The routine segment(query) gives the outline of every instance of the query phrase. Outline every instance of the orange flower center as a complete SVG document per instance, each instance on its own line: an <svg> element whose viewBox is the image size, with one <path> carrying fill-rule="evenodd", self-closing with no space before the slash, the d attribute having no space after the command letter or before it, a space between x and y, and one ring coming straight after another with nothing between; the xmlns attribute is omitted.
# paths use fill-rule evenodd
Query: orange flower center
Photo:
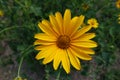
<svg viewBox="0 0 120 80"><path fill-rule="evenodd" d="M58 47L62 49L67 49L70 45L70 37L65 35L60 35L58 38L57 42L56 42Z"/></svg>
<svg viewBox="0 0 120 80"><path fill-rule="evenodd" d="M94 25L94 22L91 22L91 25Z"/></svg>

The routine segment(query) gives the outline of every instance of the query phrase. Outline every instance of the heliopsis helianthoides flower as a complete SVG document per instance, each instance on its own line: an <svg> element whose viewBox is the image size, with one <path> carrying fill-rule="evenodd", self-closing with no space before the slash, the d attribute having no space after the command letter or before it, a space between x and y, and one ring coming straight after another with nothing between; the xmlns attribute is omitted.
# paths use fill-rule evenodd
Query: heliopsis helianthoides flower
<svg viewBox="0 0 120 80"><path fill-rule="evenodd" d="M39 52L36 56L36 60L43 59L43 64L45 64L49 63L53 61L53 66L54 70L57 70L60 64L62 65L67 74L68 73L70 72L70 64L75 68L80 71L81 67L79 59L84 60L90 60L93 58L88 54L93 54L95 53L94 50L90 49L91 48L97 47L97 43L91 40L91 39L95 37L95 33L85 33L88 31L92 28L90 25L87 25L80 28L80 27L83 23L84 19L84 16L82 15L71 18L71 11L68 9L66 9L63 18L60 12L56 12L55 15L50 15L49 17L50 21L46 20L41 20L43 21L38 24L39 28L45 33L39 33L34 36L37 40L34 43L34 45L38 45L34 48L37 50L39 50Z"/></svg>
<svg viewBox="0 0 120 80"><path fill-rule="evenodd" d="M97 28L99 24L95 18L92 18L88 20L87 23L94 28Z"/></svg>
<svg viewBox="0 0 120 80"><path fill-rule="evenodd" d="M120 0L117 0L116 2L116 6L119 10L120 6Z"/></svg>

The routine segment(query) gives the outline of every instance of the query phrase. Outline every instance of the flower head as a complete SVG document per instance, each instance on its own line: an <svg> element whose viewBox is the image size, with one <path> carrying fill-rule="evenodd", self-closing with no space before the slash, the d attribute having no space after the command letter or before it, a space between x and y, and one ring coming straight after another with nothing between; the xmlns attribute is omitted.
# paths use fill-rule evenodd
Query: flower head
<svg viewBox="0 0 120 80"><path fill-rule="evenodd" d="M26 78L24 79L21 77L17 77L13 80L28 80Z"/></svg>
<svg viewBox="0 0 120 80"><path fill-rule="evenodd" d="M119 10L120 6L120 0L117 0L116 2L116 6Z"/></svg>
<svg viewBox="0 0 120 80"><path fill-rule="evenodd" d="M4 14L4 13L1 9L0 11L0 16L1 18Z"/></svg>
<svg viewBox="0 0 120 80"><path fill-rule="evenodd" d="M45 33L39 33L34 36L37 40L34 43L34 45L38 45L34 48L37 50L39 50L39 52L36 56L36 60L43 59L43 64L45 64L49 63L53 61L53 66L56 71L61 63L62 67L63 65L64 70L68 73L70 72L70 64L75 68L80 71L81 67L79 59L86 60L90 60L93 58L88 54L93 54L95 53L91 48L97 47L97 43L91 40L91 39L95 37L95 33L85 33L88 31L92 28L90 25L87 25L80 28L84 21L84 16L82 15L71 18L71 11L68 9L66 9L63 18L60 12L56 12L55 15L50 15L49 17L50 21L46 20L41 20L43 21L38 24L39 28Z"/></svg>
<svg viewBox="0 0 120 80"><path fill-rule="evenodd" d="M118 16L118 22L120 25L120 13Z"/></svg>
<svg viewBox="0 0 120 80"><path fill-rule="evenodd" d="M99 24L96 19L92 18L88 20L87 23L91 26L95 28L97 28Z"/></svg>

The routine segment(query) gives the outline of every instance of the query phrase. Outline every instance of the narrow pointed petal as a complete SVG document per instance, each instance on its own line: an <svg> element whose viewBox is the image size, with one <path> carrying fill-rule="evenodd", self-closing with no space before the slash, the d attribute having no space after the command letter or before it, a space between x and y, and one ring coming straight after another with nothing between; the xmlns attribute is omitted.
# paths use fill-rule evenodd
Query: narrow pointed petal
<svg viewBox="0 0 120 80"><path fill-rule="evenodd" d="M87 48L80 47L74 46L80 49L79 50L79 51L86 54L95 54L95 51L91 49Z"/></svg>
<svg viewBox="0 0 120 80"><path fill-rule="evenodd" d="M67 33L68 32L69 24L71 20L71 13L69 9L66 9L65 13L64 14L64 18L63 22L64 20L63 25L63 29L64 33Z"/></svg>
<svg viewBox="0 0 120 80"><path fill-rule="evenodd" d="M43 33L37 33L39 34L35 34L34 38L45 41L56 41L56 37L52 36L49 36Z"/></svg>
<svg viewBox="0 0 120 80"><path fill-rule="evenodd" d="M77 20L78 22L78 17L73 17L69 24L68 32L69 31L67 34L69 35L72 34L73 31L75 27Z"/></svg>
<svg viewBox="0 0 120 80"><path fill-rule="evenodd" d="M40 27L42 27L42 31L46 33L48 35L57 36L57 35L54 31L52 27L50 22L46 20L43 20L42 23L43 26Z"/></svg>
<svg viewBox="0 0 120 80"><path fill-rule="evenodd" d="M61 55L65 53L62 53L60 49L59 48L56 52L56 55L54 56L53 65L54 69L57 70L59 65L60 65L61 59Z"/></svg>
<svg viewBox="0 0 120 80"><path fill-rule="evenodd" d="M77 41L84 41L94 38L96 36L95 33L86 33L84 34L79 37L73 38L74 42ZM74 41L74 39L75 39L75 40Z"/></svg>
<svg viewBox="0 0 120 80"><path fill-rule="evenodd" d="M51 51L47 52L51 54L47 55L43 61L43 64L46 64L51 62L54 58L54 57L57 53L55 52L59 49L55 46L57 45L52 45L51 48L52 48ZM46 49L47 49L47 48L46 47Z"/></svg>
<svg viewBox="0 0 120 80"><path fill-rule="evenodd" d="M81 15L82 16L79 16L77 21L76 22L75 26L71 26L74 27L73 29L73 33L72 31L71 36L75 34L78 29L80 28L83 23L85 16Z"/></svg>
<svg viewBox="0 0 120 80"><path fill-rule="evenodd" d="M92 59L90 55L89 57L89 55L82 52L80 52L79 48L72 46L71 45L70 51L76 56L83 60L91 60Z"/></svg>
<svg viewBox="0 0 120 80"><path fill-rule="evenodd" d="M38 60L44 58L46 54L44 53L46 53L45 49L44 51L40 51L36 56L35 58Z"/></svg>
<svg viewBox="0 0 120 80"><path fill-rule="evenodd" d="M57 34L61 33L60 32L60 29L58 24L54 15L50 15L49 17L52 27Z"/></svg>
<svg viewBox="0 0 120 80"><path fill-rule="evenodd" d="M50 46L44 50L40 51L36 56L35 58L38 60L44 58L45 58L50 55L53 54L51 53L55 51L53 47L55 47L55 45L51 45L53 46Z"/></svg>
<svg viewBox="0 0 120 80"><path fill-rule="evenodd" d="M62 54L63 53L61 56L62 60L62 65L64 69L66 72L66 73L70 73L70 64L67 52L64 50L62 50Z"/></svg>
<svg viewBox="0 0 120 80"><path fill-rule="evenodd" d="M77 31L76 32L72 37L74 39L78 38L79 37L88 31L92 28L92 27L88 25L83 27L79 30Z"/></svg>
<svg viewBox="0 0 120 80"><path fill-rule="evenodd" d="M71 44L78 47L91 48L97 47L97 43L91 40L87 41L80 41L72 43Z"/></svg>
<svg viewBox="0 0 120 80"><path fill-rule="evenodd" d="M43 50L38 53L35 58L38 60L44 58L48 55L49 55L49 53L50 49L46 49L48 50Z"/></svg>
<svg viewBox="0 0 120 80"><path fill-rule="evenodd" d="M55 43L55 41L46 41L40 40L36 40L34 43L34 45L50 45Z"/></svg>
<svg viewBox="0 0 120 80"><path fill-rule="evenodd" d="M50 35L55 36L56 34L53 30L49 21L45 20L43 20L41 24L41 21L38 25L41 30L48 35Z"/></svg>
<svg viewBox="0 0 120 80"><path fill-rule="evenodd" d="M81 68L80 63L77 57L69 50L67 50L70 61L70 62L74 68L76 68L78 70L82 69Z"/></svg>
<svg viewBox="0 0 120 80"><path fill-rule="evenodd" d="M49 48L49 47L53 45L53 44L51 45L43 45L37 46L36 45L35 50L45 50ZM54 45L55 45L56 44L54 44Z"/></svg>
<svg viewBox="0 0 120 80"><path fill-rule="evenodd" d="M56 49L53 50L55 51L51 51L53 52L49 55L47 55L43 61L43 64L45 64L49 63L53 60L55 55L56 55L56 51L55 53Z"/></svg>
<svg viewBox="0 0 120 80"><path fill-rule="evenodd" d="M56 12L55 15L56 20L58 24L60 31L61 35L63 32L63 21L62 16L60 12Z"/></svg>

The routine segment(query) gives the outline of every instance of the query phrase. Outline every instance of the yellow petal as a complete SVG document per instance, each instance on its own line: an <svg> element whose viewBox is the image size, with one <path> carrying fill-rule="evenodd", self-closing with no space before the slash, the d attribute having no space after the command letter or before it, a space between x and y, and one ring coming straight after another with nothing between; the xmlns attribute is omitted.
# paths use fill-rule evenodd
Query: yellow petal
<svg viewBox="0 0 120 80"><path fill-rule="evenodd" d="M57 34L61 33L60 32L60 29L58 24L54 15L50 15L49 17L52 27Z"/></svg>
<svg viewBox="0 0 120 80"><path fill-rule="evenodd" d="M95 33L86 33L84 34L79 37L73 37L73 41L74 40L73 42L77 41L84 41L94 38L96 36Z"/></svg>
<svg viewBox="0 0 120 80"><path fill-rule="evenodd" d="M76 47L79 48L79 51L86 54L95 54L95 51L91 49L87 48L80 47Z"/></svg>
<svg viewBox="0 0 120 80"><path fill-rule="evenodd" d="M54 47L52 46L51 45L52 48L50 52L49 51L50 54L46 56L44 60L43 59L43 64L46 64L52 61L53 60L55 55L57 54L56 51L58 49L55 45Z"/></svg>
<svg viewBox="0 0 120 80"><path fill-rule="evenodd" d="M46 53L51 50L50 49L46 49L48 50L43 50L38 53L35 58L38 60L43 58L50 53Z"/></svg>
<svg viewBox="0 0 120 80"><path fill-rule="evenodd" d="M89 57L89 55L82 52L80 52L79 48L72 46L71 45L70 50L73 54L81 59L86 60L91 60L92 59L90 55Z"/></svg>
<svg viewBox="0 0 120 80"><path fill-rule="evenodd" d="M72 43L71 44L78 47L91 48L97 47L97 43L93 41L89 40L90 41L80 41Z"/></svg>
<svg viewBox="0 0 120 80"><path fill-rule="evenodd" d="M55 49L55 45L51 45L53 46L50 46L44 50L40 51L36 56L35 58L38 60L44 58L45 58L50 55L53 54L51 53L55 51L54 47Z"/></svg>
<svg viewBox="0 0 120 80"><path fill-rule="evenodd" d="M63 30L64 32L62 33L67 33L68 31L69 25L71 18L71 13L69 9L66 9L65 13L64 14L64 18L63 22L64 20L63 25Z"/></svg>
<svg viewBox="0 0 120 80"><path fill-rule="evenodd" d="M53 41L46 41L40 40L36 40L34 43L34 45L41 45L39 44L46 45L50 45L56 43Z"/></svg>
<svg viewBox="0 0 120 80"><path fill-rule="evenodd" d="M56 34L53 30L49 21L45 20L43 20L41 24L41 21L38 25L40 29L48 35L50 35L55 36Z"/></svg>
<svg viewBox="0 0 120 80"><path fill-rule="evenodd" d="M36 45L35 50L45 50L49 48L49 47L53 45L39 45L41 46L37 46Z"/></svg>
<svg viewBox="0 0 120 80"><path fill-rule="evenodd" d="M52 36L49 36L43 33L37 33L39 34L35 34L34 38L45 41L56 41L56 37Z"/></svg>
<svg viewBox="0 0 120 80"><path fill-rule="evenodd" d="M73 33L72 31L71 36L75 34L76 32L80 27L83 23L85 16L81 15L82 16L79 16L77 21L76 22L75 26L71 26L74 27L73 29Z"/></svg>
<svg viewBox="0 0 120 80"><path fill-rule="evenodd" d="M63 21L62 16L60 12L56 12L55 15L56 20L58 24L60 31L61 35L63 32Z"/></svg>
<svg viewBox="0 0 120 80"><path fill-rule="evenodd" d="M72 37L74 39L79 37L88 31L89 31L92 27L88 25L86 26L85 26L76 32Z"/></svg>
<svg viewBox="0 0 120 80"><path fill-rule="evenodd" d="M74 68L76 68L78 70L82 69L81 68L79 60L70 50L67 50L70 61L70 62Z"/></svg>
<svg viewBox="0 0 120 80"><path fill-rule="evenodd" d="M67 52L65 50L61 50L62 56L61 54L62 61L62 65L64 69L66 72L66 73L70 73L70 62L69 61Z"/></svg>
<svg viewBox="0 0 120 80"><path fill-rule="evenodd" d="M69 24L68 32L69 31L67 34L69 35L72 34L73 31L75 27L77 20L78 22L78 17L73 17Z"/></svg>
<svg viewBox="0 0 120 80"><path fill-rule="evenodd" d="M62 53L60 49L59 48L56 52L56 55L54 56L53 65L54 69L57 70L59 65L61 61L61 55L65 53Z"/></svg>
<svg viewBox="0 0 120 80"><path fill-rule="evenodd" d="M44 20L43 19L42 24L46 26L45 27L47 26L46 30L47 29L45 32L47 34L48 32L48 35L57 36L57 35L54 30L53 27L52 27L50 22L46 20Z"/></svg>

